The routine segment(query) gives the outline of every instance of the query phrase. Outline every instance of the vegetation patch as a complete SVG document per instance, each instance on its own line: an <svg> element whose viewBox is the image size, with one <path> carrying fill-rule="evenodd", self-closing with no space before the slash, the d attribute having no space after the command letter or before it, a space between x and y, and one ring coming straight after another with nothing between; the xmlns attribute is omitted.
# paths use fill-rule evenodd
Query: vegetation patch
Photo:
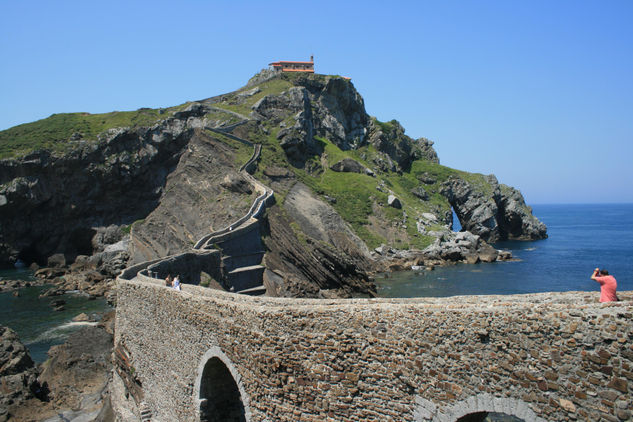
<svg viewBox="0 0 633 422"><path fill-rule="evenodd" d="M66 113L54 114L47 118L13 127L0 132L0 158L10 158L23 156L37 150L46 150L56 153L65 153L77 146L77 142L81 140L92 141L96 140L99 134L109 129L119 127L148 127L171 116L176 112L186 107L188 103L167 109L156 109L142 108L135 111L113 112L100 114L80 113Z"/></svg>

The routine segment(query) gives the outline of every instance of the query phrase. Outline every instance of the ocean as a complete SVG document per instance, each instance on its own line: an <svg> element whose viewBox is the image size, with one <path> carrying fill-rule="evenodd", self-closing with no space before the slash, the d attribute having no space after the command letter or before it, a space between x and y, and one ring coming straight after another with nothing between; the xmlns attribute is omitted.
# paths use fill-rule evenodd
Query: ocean
<svg viewBox="0 0 633 422"><path fill-rule="evenodd" d="M51 297L38 297L42 292L52 286L36 286L19 289L19 297L13 296L13 292L0 293L0 325L7 326L14 330L28 349L33 360L39 363L47 360L47 352L51 346L63 343L70 333L87 324L95 324L88 322L72 322L73 318L81 313L98 316L111 309L103 298L89 301L87 296L78 292ZM31 271L23 270L0 270L0 277L6 279L13 279L30 280L34 278ZM54 311L51 302L61 299L66 302L64 311Z"/></svg>
<svg viewBox="0 0 633 422"><path fill-rule="evenodd" d="M470 265L462 264L420 272L407 271L389 274L377 279L378 295L384 297L443 297L460 295L515 294L555 291L594 291L599 298L599 284L589 278L595 267L605 268L616 278L619 290L633 290L633 204L551 204L533 206L533 214L546 224L548 229L548 239L526 242L510 241L494 244L499 249L510 249L519 262L499 262Z"/></svg>

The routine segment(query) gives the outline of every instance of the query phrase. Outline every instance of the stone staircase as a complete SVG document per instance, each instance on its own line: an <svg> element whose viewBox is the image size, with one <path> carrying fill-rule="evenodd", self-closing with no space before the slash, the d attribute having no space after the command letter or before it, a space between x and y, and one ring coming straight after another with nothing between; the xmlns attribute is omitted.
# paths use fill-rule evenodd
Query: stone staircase
<svg viewBox="0 0 633 422"><path fill-rule="evenodd" d="M264 294L266 289L263 284L263 273L265 269L261 264L265 252L261 241L260 226L259 220L255 219L233 230L232 235L205 247L208 248L218 248L222 254L222 265L227 289L234 292L255 295Z"/></svg>

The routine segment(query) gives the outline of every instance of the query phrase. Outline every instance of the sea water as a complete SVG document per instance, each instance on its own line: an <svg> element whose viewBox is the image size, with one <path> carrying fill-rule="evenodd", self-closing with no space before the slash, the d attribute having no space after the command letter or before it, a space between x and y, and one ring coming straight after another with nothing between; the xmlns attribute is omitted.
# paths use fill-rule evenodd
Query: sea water
<svg viewBox="0 0 633 422"><path fill-rule="evenodd" d="M79 292L50 297L38 297L41 293L52 286L34 286L16 290L20 296L14 296L14 291L0 293L0 325L7 326L15 331L22 342L29 350L32 359L36 362L43 362L47 357L47 352L52 345L63 343L70 333L87 324L96 324L89 322L72 322L73 318L81 313L98 316L111 309L103 298L89 300L88 296ZM33 273L24 269L16 270L0 270L0 277L5 279L33 280ZM62 299L66 302L63 311L54 311L51 302Z"/></svg>
<svg viewBox="0 0 633 422"><path fill-rule="evenodd" d="M437 268L433 271L392 273L376 280L379 297L441 297L461 295L515 294L557 291L595 291L598 299L599 284L589 278L595 267L605 268L616 278L619 290L633 290L633 204L559 204L555 205L533 205L534 215L547 225L549 238L542 240L525 242L515 241L501 242L493 245L499 249L509 249L518 262L479 263L474 265L458 264L453 266Z"/></svg>

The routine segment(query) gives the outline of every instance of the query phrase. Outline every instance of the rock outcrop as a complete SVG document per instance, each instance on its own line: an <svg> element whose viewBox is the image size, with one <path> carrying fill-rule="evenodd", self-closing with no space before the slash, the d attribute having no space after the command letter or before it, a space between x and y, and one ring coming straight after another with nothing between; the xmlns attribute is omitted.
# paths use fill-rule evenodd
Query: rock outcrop
<svg viewBox="0 0 633 422"><path fill-rule="evenodd" d="M4 327L0 327L0 421L10 420L18 422L39 420L56 421L112 421L107 389L110 371L112 367L111 359L113 344L114 311L103 317L96 326L87 326L70 335L65 343L52 347L49 352L49 359L37 368L13 331Z"/></svg>
<svg viewBox="0 0 633 422"><path fill-rule="evenodd" d="M17 335L14 331L7 327L0 326L0 421L10 420L14 409L23 405L27 400L35 398L46 398L46 391L41 386L37 379L38 375L38 371L26 348L20 341Z"/></svg>
<svg viewBox="0 0 633 422"><path fill-rule="evenodd" d="M469 232L456 232L458 233L449 232L437 238L434 243L423 251L425 259L451 261L455 262L462 261L469 263L486 262L495 262L499 256L499 252L494 248L484 241L480 237Z"/></svg>
<svg viewBox="0 0 633 422"><path fill-rule="evenodd" d="M277 136L290 161L298 167L302 167L310 156L321 153L319 144L315 141L315 137L327 139L343 150L356 149L364 145L370 144L386 155L388 164L379 159L380 166L388 166L387 170L407 169L415 159L425 159L438 163L437 155L432 147L433 142L424 138L414 140L404 134L404 128L395 120L385 124L379 124L366 113L363 99L350 82L340 77L299 77L295 82L295 86L279 94L264 96L252 106L251 116L259 121L264 121L281 126ZM293 124L288 123L289 118Z"/></svg>
<svg viewBox="0 0 633 422"><path fill-rule="evenodd" d="M408 169L413 161L417 159L424 159L435 163L439 163L438 157L432 146L433 142L425 138L415 140L405 135L404 129L397 120L393 120L387 123L383 123L379 124L373 121L369 129L371 134L369 138L369 143L395 161L401 169Z"/></svg>
<svg viewBox="0 0 633 422"><path fill-rule="evenodd" d="M525 203L523 198L519 191L504 185L500 185L493 175L487 177L488 185L484 186L476 186L463 179L451 177L443 185L442 192L446 197L455 211L462 225L462 229L478 235L488 242L511 239L526 240L542 239L547 237L546 226L532 215L531 210Z"/></svg>
<svg viewBox="0 0 633 422"><path fill-rule="evenodd" d="M329 167L334 171L339 172L350 172L369 175L374 177L374 172L361 164L355 160L350 158L346 158L340 161Z"/></svg>
<svg viewBox="0 0 633 422"><path fill-rule="evenodd" d="M82 400L89 396L93 396L94 402L91 409L84 409L85 412L98 412L101 397L107 387L108 377L108 371L112 368L111 359L113 340L112 332L109 332L102 326L86 326L70 335L64 344L51 347L48 359L43 366L40 381L47 384L50 391L50 398L57 408L78 409L82 407Z"/></svg>

